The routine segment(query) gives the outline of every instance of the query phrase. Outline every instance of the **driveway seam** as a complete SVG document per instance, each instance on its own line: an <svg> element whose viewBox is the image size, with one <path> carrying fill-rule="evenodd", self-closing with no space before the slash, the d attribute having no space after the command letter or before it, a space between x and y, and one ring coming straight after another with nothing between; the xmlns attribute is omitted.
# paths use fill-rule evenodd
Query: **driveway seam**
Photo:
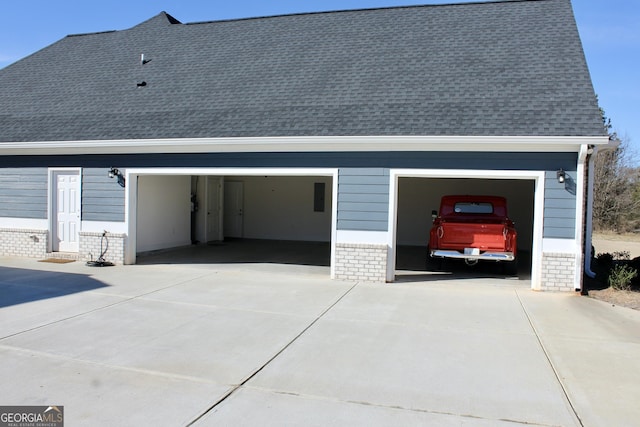
<svg viewBox="0 0 640 427"><path fill-rule="evenodd" d="M344 292L340 297L321 313L298 334L287 343L269 359L262 365L242 381L225 394L212 405L186 425L188 427L193 425L202 419L222 403L243 387L277 358L312 327L355 288L360 283L357 282Z"/></svg>
<svg viewBox="0 0 640 427"><path fill-rule="evenodd" d="M76 362L87 365L112 369L121 371L147 375L169 379L192 382L202 384L208 384L226 386L225 384L203 378L160 371L112 364L65 355L36 350L4 344L0 344L0 350L4 350L33 355L43 358L58 360L64 362Z"/></svg>
<svg viewBox="0 0 640 427"><path fill-rule="evenodd" d="M0 338L0 342L19 335L30 332L69 320L77 318L122 304L138 299L141 299L151 294L190 282L194 280L197 280L208 275L209 274L204 274L204 275L197 277L161 288L141 294L130 297L114 296L123 300L112 303L87 311L70 316L40 325L4 336Z"/></svg>
<svg viewBox="0 0 640 427"><path fill-rule="evenodd" d="M245 388L255 391L279 395L290 396L303 399L357 405L361 406L372 407L402 411L437 415L450 416L460 418L481 420L488 421L497 421L530 426L547 427L559 427L555 424L540 423L521 420L502 418L491 418L483 416L450 412L423 408L414 408L397 405L391 405L354 400L347 400L325 396L283 391L275 389L251 386Z"/></svg>
<svg viewBox="0 0 640 427"><path fill-rule="evenodd" d="M515 291L518 300L528 321L528 322L534 333L537 341L559 385L573 413L581 426L584 427L584 424L579 414L570 397L567 389L561 379L560 375L552 361L549 353L537 329L534 324L532 319L523 302L517 289Z"/></svg>

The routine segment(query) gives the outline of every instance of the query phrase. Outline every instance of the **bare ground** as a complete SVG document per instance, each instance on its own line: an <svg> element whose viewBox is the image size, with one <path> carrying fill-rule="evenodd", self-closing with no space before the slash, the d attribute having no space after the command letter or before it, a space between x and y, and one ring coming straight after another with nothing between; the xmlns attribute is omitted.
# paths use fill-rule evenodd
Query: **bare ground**
<svg viewBox="0 0 640 427"><path fill-rule="evenodd" d="M640 256L640 234L626 234L622 235L609 233L594 233L593 238L593 243L596 254L620 252L629 252L631 260ZM614 290L601 283L596 280L589 280L585 283L587 290L588 296L595 299L601 300L616 306L621 306L630 308L640 310L640 288L633 288L629 291Z"/></svg>
<svg viewBox="0 0 640 427"><path fill-rule="evenodd" d="M640 234L636 233L632 234L595 233L592 235L592 241L596 254L605 253L611 253L625 251L629 252L632 259L640 256Z"/></svg>
<svg viewBox="0 0 640 427"><path fill-rule="evenodd" d="M638 310L640 310L640 291L627 291L615 290L611 288L607 288L602 290L589 290L588 295L589 297L607 302L615 306L621 306Z"/></svg>

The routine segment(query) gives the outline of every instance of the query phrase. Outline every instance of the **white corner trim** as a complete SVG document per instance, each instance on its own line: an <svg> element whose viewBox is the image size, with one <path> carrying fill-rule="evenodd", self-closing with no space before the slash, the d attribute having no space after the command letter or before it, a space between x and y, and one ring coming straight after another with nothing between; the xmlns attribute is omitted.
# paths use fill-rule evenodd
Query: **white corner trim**
<svg viewBox="0 0 640 427"><path fill-rule="evenodd" d="M196 138L117 140L6 142L0 143L0 155L45 155L86 154L179 153L269 152L292 152L401 151L444 151L543 152L578 152L580 145L605 145L609 143L608 137L592 137L554 136L550 137L530 136L315 136L301 137Z"/></svg>

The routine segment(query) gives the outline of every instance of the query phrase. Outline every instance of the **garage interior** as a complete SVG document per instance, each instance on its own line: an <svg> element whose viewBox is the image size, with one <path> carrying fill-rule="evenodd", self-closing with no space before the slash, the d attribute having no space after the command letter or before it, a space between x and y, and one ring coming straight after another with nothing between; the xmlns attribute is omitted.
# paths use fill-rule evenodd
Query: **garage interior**
<svg viewBox="0 0 640 427"><path fill-rule="evenodd" d="M522 280L529 280L531 276L531 252L533 236L534 202L535 182L531 180L503 179L452 178L399 177L398 184L396 249L396 273L405 280L413 278L420 280L451 278L494 277L505 278L504 267L500 263L480 262L474 266L467 266L463 260L445 260L438 269L428 266L426 261L429 233L432 223L432 210L438 211L441 197L447 195L489 195L502 196L507 199L509 216L515 222L518 235L518 270L517 279Z"/></svg>
<svg viewBox="0 0 640 427"><path fill-rule="evenodd" d="M189 263L213 264L260 263L330 267L333 181L331 176L179 175L140 175L138 179L136 240L137 244L137 262L145 264ZM535 182L531 180L503 179L400 177L398 181L396 248L396 266L397 280L436 280L466 278L506 277L500 263L480 263L472 268L459 260L447 260L438 272L426 265L426 252L432 220L431 211L439 209L440 199L443 195L458 194L499 195L507 198L510 218L515 221L518 234L518 280L529 280L531 276L531 254L533 227Z"/></svg>
<svg viewBox="0 0 640 427"><path fill-rule="evenodd" d="M136 245L137 263L274 263L329 266L332 223L332 176L263 176L245 175L239 176L199 175L140 175L138 179Z"/></svg>

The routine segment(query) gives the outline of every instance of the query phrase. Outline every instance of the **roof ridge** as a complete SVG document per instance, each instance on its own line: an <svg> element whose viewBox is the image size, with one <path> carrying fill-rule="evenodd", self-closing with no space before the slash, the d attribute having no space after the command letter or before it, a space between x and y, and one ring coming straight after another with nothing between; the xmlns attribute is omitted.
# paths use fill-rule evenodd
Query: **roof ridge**
<svg viewBox="0 0 640 427"><path fill-rule="evenodd" d="M162 10L160 13L138 24L131 28L131 29L150 24L154 23L167 24L172 24L170 25L178 24L182 24L181 22L166 12Z"/></svg>
<svg viewBox="0 0 640 427"><path fill-rule="evenodd" d="M111 33L122 31L125 31L149 25L164 25L168 24L170 25L181 24L183 23L171 15L164 11L163 11L146 20L127 29L121 30L111 30L95 32L84 33L80 33L67 35L67 37L76 37L93 35Z"/></svg>
<svg viewBox="0 0 640 427"><path fill-rule="evenodd" d="M105 34L118 32L118 30L106 30L104 31L93 32L85 33L81 33L69 34L66 36L67 38L76 37Z"/></svg>
<svg viewBox="0 0 640 427"><path fill-rule="evenodd" d="M365 8L343 9L320 11L285 13L271 15L236 18L229 18L217 20L199 21L183 23L183 25L201 25L226 22L235 22L253 20L277 18L296 16L345 13L362 12L386 10L420 8L429 8L448 7L486 5L489 4L512 3L540 2L551 1L569 1L567 0L486 0L478 1L466 0L466 1L455 3L451 2L434 4L423 4L392 6L385 6Z"/></svg>
<svg viewBox="0 0 640 427"><path fill-rule="evenodd" d="M424 4L393 6L386 6L365 8L345 9L340 9L321 11L302 12L238 18L231 18L216 20L199 21L183 23L165 11L162 11L158 14L130 28L122 30L110 30L94 32L70 34L66 37L76 37L93 35L111 33L133 29L150 24L154 21L163 22L165 19L168 24L195 25L201 25L230 22L237 22L254 20L301 16L328 14L335 14L361 12L368 12L390 10L397 10L417 8L431 8L448 7L471 6L478 6L490 4L511 3L537 2L550 1L570 1L568 0L486 0L478 1L466 0L466 1L455 3L451 2L434 4Z"/></svg>

